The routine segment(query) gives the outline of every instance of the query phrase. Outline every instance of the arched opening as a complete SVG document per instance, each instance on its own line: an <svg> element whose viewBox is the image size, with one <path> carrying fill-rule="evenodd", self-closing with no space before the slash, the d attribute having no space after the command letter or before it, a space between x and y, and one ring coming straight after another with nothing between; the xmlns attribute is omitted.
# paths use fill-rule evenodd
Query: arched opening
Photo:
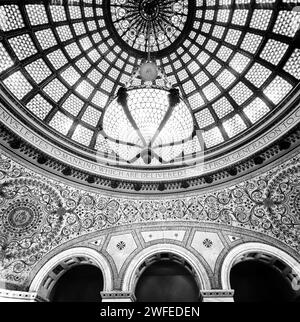
<svg viewBox="0 0 300 322"><path fill-rule="evenodd" d="M102 273L100 269L92 265L80 265L71 268L60 277L56 282L50 294L49 298L51 302L101 302L101 296L100 292L103 291L103 277ZM55 268L59 270L59 267Z"/></svg>
<svg viewBox="0 0 300 322"><path fill-rule="evenodd" d="M53 298L52 292L60 278L73 268L86 265L95 267L102 278L101 281L97 282L98 287L100 286L99 296L96 300L97 302L101 301L101 291L107 292L113 289L113 281L111 268L106 258L97 251L86 247L74 247L61 252L54 256L42 266L37 268L36 273L33 278L29 290L38 294L39 299L47 302Z"/></svg>
<svg viewBox="0 0 300 322"><path fill-rule="evenodd" d="M200 302L200 292L195 273L190 264L178 256L167 253L162 254L158 254L147 259L139 268L139 276L135 290L135 295L138 302Z"/></svg>
<svg viewBox="0 0 300 322"><path fill-rule="evenodd" d="M295 287L297 283L295 283L291 268L283 262L273 256L259 253L251 253L249 254L245 254L235 262L230 272L230 283L235 292L234 297L234 302L290 302L299 300L298 286Z"/></svg>

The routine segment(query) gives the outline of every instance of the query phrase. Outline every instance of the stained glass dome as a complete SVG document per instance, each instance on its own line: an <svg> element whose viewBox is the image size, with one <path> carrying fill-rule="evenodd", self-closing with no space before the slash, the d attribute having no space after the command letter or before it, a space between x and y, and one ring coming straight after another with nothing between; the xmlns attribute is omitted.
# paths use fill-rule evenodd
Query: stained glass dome
<svg viewBox="0 0 300 322"><path fill-rule="evenodd" d="M159 0L143 0L139 1L133 0L111 0L109 9L111 14L107 16L112 18L111 21L119 36L121 41L125 41L130 47L140 51L146 52L150 49L155 52L160 51L168 47L177 40L181 35L186 26L189 15L189 7L188 0L165 1ZM148 39L148 22L151 27L150 37Z"/></svg>
<svg viewBox="0 0 300 322"><path fill-rule="evenodd" d="M77 0L73 1L25 1L19 2L3 1L0 5L0 89L1 101L5 107L35 131L79 155L90 158L95 155L116 157L116 149L112 149L112 142L102 133L105 126L109 134L114 131L116 116L112 111L113 107L122 113L114 103L116 93L121 86L126 86L139 66L144 62L150 45L153 54L152 58L171 84L179 89L181 97L189 112L176 115L181 118L178 124L187 124L182 131L177 133L178 141L185 140L191 128L202 131L203 150L207 156L223 153L255 135L271 122L289 109L289 103L299 90L300 70L299 25L300 21L299 0L171 0L167 1L101 0ZM141 109L136 112L143 128L143 118L151 114L147 120L156 127L161 116L159 108L151 103L154 90L144 102L154 114ZM145 37L145 21L151 21L153 38L148 44ZM141 144L124 136L123 141L132 147L131 155L135 155L133 144ZM138 76L133 84L137 87L145 85ZM141 99L138 91L132 94L132 101ZM201 152L201 143L196 148ZM159 78L155 85L160 86Z"/></svg>

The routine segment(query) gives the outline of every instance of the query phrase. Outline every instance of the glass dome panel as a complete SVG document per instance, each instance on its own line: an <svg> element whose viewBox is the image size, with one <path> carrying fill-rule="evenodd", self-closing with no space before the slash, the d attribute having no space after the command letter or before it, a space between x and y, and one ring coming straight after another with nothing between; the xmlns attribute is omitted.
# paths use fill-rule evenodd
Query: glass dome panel
<svg viewBox="0 0 300 322"><path fill-rule="evenodd" d="M0 88L4 98L8 97L16 104L12 109L19 115L26 115L26 122L33 127L43 127L44 131L63 141L69 146L90 154L111 153L117 146L110 146L108 138L102 135L103 124L106 124L107 136L122 139L116 134L119 124L133 132L134 126L127 120L125 112L116 107L113 113L108 111L120 87L128 84L139 66L144 62L148 48L142 38L145 33L145 21L153 21L153 39L151 46L154 61L172 85L178 88L191 116L186 116L181 110L171 115L169 121L156 138L157 152L163 143L172 140L185 140L194 128L203 132L203 148L207 154L222 151L247 135L255 132L259 125L265 124L275 112L281 110L299 88L300 72L300 22L299 1L279 0L274 1L264 0L255 1L243 0L150 0L138 2L131 0L87 0L42 2L25 0L21 2L1 1L0 8ZM149 141L161 120L164 111L163 107L148 102L152 113L130 103L131 113L145 140ZM127 139L133 150L130 157L145 145L138 132ZM130 28L120 24L127 20L135 23L136 33L132 39L129 34ZM178 146L165 152L172 158L184 148ZM144 87L144 82L138 77L134 86ZM170 124L177 122L179 131L175 132ZM191 143L182 143L186 151L190 151ZM168 28L168 24L173 28L172 33ZM115 115L119 115L119 119L115 121ZM156 86L161 85L158 80Z"/></svg>

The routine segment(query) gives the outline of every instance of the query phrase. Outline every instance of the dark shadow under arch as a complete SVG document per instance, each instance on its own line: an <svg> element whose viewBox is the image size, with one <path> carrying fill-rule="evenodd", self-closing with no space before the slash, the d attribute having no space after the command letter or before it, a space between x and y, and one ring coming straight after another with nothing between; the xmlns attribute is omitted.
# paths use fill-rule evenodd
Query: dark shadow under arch
<svg viewBox="0 0 300 322"><path fill-rule="evenodd" d="M187 268L179 263L169 260L160 260L145 268L140 277L136 286L135 294L138 302L200 302L199 294L200 292L195 278Z"/></svg>
<svg viewBox="0 0 300 322"><path fill-rule="evenodd" d="M101 297L100 293L103 289L103 277L102 273L100 269L92 265L79 265L74 267L69 270L59 278L54 287L50 295L50 302L101 302Z"/></svg>
<svg viewBox="0 0 300 322"><path fill-rule="evenodd" d="M292 288L289 282L278 269L266 263L256 260L248 260L246 261L240 262L233 267L230 274L230 280L231 286L235 291L234 298L235 302L287 302L296 300L296 293Z"/></svg>

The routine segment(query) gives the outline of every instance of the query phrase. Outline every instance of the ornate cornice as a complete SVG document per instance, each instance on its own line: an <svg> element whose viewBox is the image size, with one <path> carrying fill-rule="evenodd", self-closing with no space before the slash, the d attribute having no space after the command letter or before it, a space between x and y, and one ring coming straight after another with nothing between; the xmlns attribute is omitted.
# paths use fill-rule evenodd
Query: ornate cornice
<svg viewBox="0 0 300 322"><path fill-rule="evenodd" d="M27 117L24 112L21 116L15 112L21 113L21 109L12 110L13 102L6 96L7 102L0 103L0 122L4 127L0 141L4 146L10 143L15 153L34 164L53 173L65 171L68 180L86 183L95 183L102 188L107 189L136 192L149 192L154 193L171 192L189 189L192 190L201 188L206 184L227 182L234 178L256 170L259 165L272 162L288 150L295 148L298 144L299 133L298 126L300 119L300 108L297 92L286 104L285 114L281 114L283 109L274 113L268 125L260 125L251 135L251 139L247 134L230 148L205 155L202 159L195 159L195 164L188 166L166 170L121 168L110 165L100 155L90 154L83 154L82 150L67 146L65 141L52 134L46 135L45 129L40 126L32 127L31 122L27 123L20 120ZM24 153L24 148L20 151L21 145L26 148L26 157Z"/></svg>
<svg viewBox="0 0 300 322"><path fill-rule="evenodd" d="M150 171L145 173L135 170L131 172L114 168L107 168L99 163L86 160L61 149L52 144L29 129L4 109L0 110L0 120L4 125L1 130L1 144L12 152L16 158L22 159L29 163L46 171L72 181L96 188L129 193L169 193L194 190L210 187L214 185L231 182L273 162L282 157L288 152L298 148L300 133L298 125L300 117L300 109L296 110L280 122L277 127L267 132L261 137L245 146L238 151L230 153L219 159L198 165L198 174L192 168L193 177L186 179L187 169L179 169L154 174Z"/></svg>

